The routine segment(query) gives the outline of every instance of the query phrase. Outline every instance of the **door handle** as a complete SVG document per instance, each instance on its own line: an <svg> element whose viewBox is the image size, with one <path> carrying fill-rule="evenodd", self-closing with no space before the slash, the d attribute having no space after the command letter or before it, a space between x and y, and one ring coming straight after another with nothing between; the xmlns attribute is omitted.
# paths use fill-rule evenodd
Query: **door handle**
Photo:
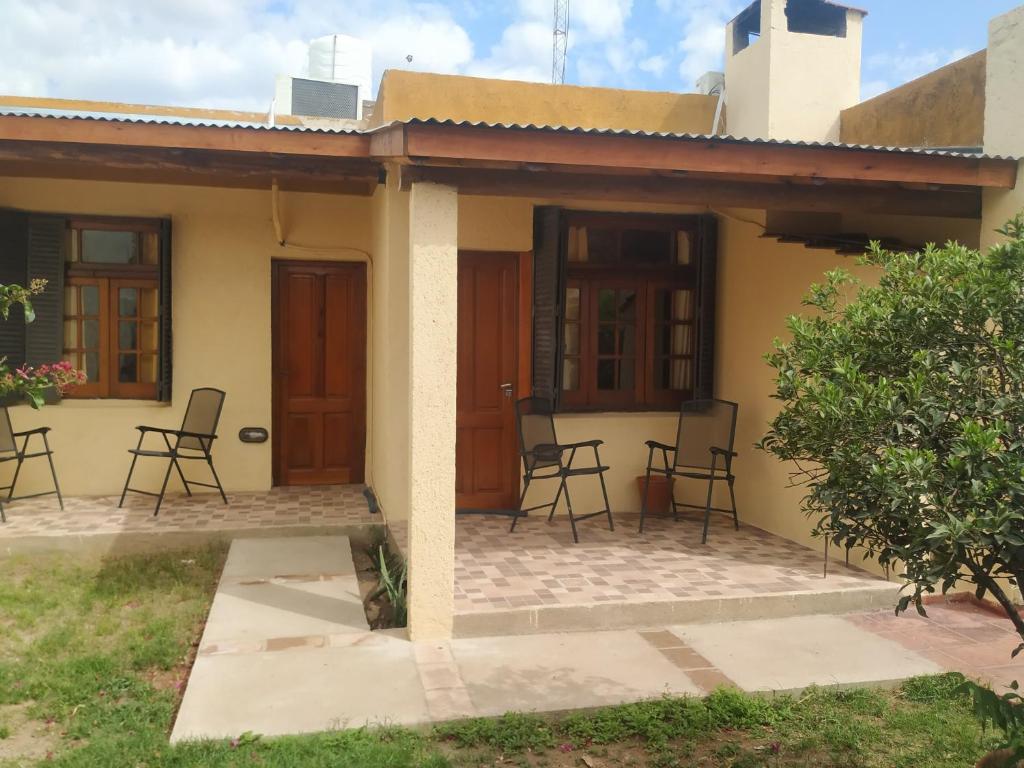
<svg viewBox="0 0 1024 768"><path fill-rule="evenodd" d="M513 392L513 383L504 383L499 387L502 391L504 395L507 399L511 399Z"/></svg>

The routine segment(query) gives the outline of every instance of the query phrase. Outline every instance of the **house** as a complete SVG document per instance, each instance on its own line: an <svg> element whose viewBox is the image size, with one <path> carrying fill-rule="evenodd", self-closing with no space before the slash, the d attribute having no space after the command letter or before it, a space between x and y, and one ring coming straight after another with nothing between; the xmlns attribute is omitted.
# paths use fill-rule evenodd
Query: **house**
<svg viewBox="0 0 1024 768"><path fill-rule="evenodd" d="M1024 206L1017 157L1023 155L1024 6L992 21L988 49L864 103L859 103L862 11L823 0L758 0L728 25L725 76L704 78L702 94L655 93L523 83L397 71L385 72L372 113L360 121L7 97L0 100L0 282L49 279L36 324L3 326L0 351L16 361L68 359L89 373L89 383L51 409L16 412L18 426L50 425L65 493L112 495L121 490L137 423L179 423L192 387L215 386L229 393L214 456L228 490L262 490L277 484L367 483L410 560L410 629L415 638L444 637L451 632L455 508L509 508L521 487L511 403L531 392L558 397L560 438L604 440L612 509L636 510L645 438L672 439L679 402L707 393L739 402L737 498L744 521L797 541L809 538L784 466L752 448L773 412L771 372L761 359L810 284L873 238L911 245L954 238L974 247L993 243L995 228ZM239 440L245 427L267 428L266 443ZM582 485L573 497L581 509L594 501Z"/></svg>

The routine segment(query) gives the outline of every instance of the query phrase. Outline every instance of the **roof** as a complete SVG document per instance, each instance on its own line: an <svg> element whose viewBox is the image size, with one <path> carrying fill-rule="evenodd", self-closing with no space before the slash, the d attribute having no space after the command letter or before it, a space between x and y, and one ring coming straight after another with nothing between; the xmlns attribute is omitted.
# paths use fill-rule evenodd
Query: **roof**
<svg viewBox="0 0 1024 768"><path fill-rule="evenodd" d="M979 148L927 148L884 146L830 142L817 142L738 137L734 136L582 127L576 126L500 123L417 118L389 123L372 129L351 125L340 126L275 124L264 122L214 119L181 115L158 115L96 112L81 110L0 106L0 117L30 117L52 119L137 124L194 126L213 128L247 129L263 131L303 132L327 134L370 134L399 125L430 125L460 128L496 128L509 130L597 136L622 136L724 144L775 146L881 152L894 154L921 155L996 160L1018 160L1019 158L986 154Z"/></svg>

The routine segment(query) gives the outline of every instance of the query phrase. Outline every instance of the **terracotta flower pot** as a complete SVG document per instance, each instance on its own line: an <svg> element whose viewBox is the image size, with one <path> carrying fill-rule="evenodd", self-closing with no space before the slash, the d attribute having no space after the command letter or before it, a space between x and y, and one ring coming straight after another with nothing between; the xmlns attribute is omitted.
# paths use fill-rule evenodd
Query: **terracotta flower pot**
<svg viewBox="0 0 1024 768"><path fill-rule="evenodd" d="M647 512L657 514L668 514L671 510L673 483L672 479L651 475L648 491L648 497ZM636 479L638 491L642 505L645 481L645 476L638 476Z"/></svg>

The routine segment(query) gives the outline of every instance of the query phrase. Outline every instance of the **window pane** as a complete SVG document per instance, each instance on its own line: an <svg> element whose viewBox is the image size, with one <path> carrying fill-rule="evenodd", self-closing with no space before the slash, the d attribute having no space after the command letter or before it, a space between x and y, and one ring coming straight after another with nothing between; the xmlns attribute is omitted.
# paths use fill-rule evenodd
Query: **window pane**
<svg viewBox="0 0 1024 768"><path fill-rule="evenodd" d="M597 386L599 390L629 390L634 388L635 374L635 362L633 358L623 358L619 359L601 359L597 361Z"/></svg>
<svg viewBox="0 0 1024 768"><path fill-rule="evenodd" d="M79 300L79 289L74 286L69 286L65 288L65 305L64 312L65 316L74 316L79 314L80 303Z"/></svg>
<svg viewBox="0 0 1024 768"><path fill-rule="evenodd" d="M586 227L576 226L570 226L568 233L568 261L573 262L588 262L588 250L587 231Z"/></svg>
<svg viewBox="0 0 1024 768"><path fill-rule="evenodd" d="M81 287L82 314L89 316L98 316L100 303L99 298L99 287L90 285Z"/></svg>
<svg viewBox="0 0 1024 768"><path fill-rule="evenodd" d="M607 325L601 325L598 331L598 354L605 355L614 355L616 352L616 337L615 326Z"/></svg>
<svg viewBox="0 0 1024 768"><path fill-rule="evenodd" d="M597 387L601 390L612 390L616 388L615 386L616 360L599 360L597 364Z"/></svg>
<svg viewBox="0 0 1024 768"><path fill-rule="evenodd" d="M612 289L600 289L598 296L598 319L601 321L614 321L617 315L616 310L616 291Z"/></svg>
<svg viewBox="0 0 1024 768"><path fill-rule="evenodd" d="M136 323L132 321L121 321L119 324L119 348L123 350L132 350L137 348L138 334L138 327Z"/></svg>
<svg viewBox="0 0 1024 768"><path fill-rule="evenodd" d="M659 389L666 390L692 390L692 382L693 364L692 360L676 358L663 358L658 361L655 372L655 380Z"/></svg>
<svg viewBox="0 0 1024 768"><path fill-rule="evenodd" d="M138 305L138 289L134 288L121 288L119 291L119 315L126 317L133 317L137 315Z"/></svg>
<svg viewBox="0 0 1024 768"><path fill-rule="evenodd" d="M155 232L140 233L142 244L141 264L156 265L159 263L159 235Z"/></svg>
<svg viewBox="0 0 1024 768"><path fill-rule="evenodd" d="M97 382L101 380L101 375L99 363L99 356L98 352L89 352L84 355L85 364L84 369L89 382Z"/></svg>
<svg viewBox="0 0 1024 768"><path fill-rule="evenodd" d="M143 323L141 327L141 350L148 352L158 352L158 326L154 323Z"/></svg>
<svg viewBox="0 0 1024 768"><path fill-rule="evenodd" d="M138 238L135 232L123 231L91 230L85 229L81 231L81 258L83 262L110 264L133 264L138 263Z"/></svg>
<svg viewBox="0 0 1024 768"><path fill-rule="evenodd" d="M694 330L691 325L662 325L656 326L655 350L658 354L673 355L692 355L694 351Z"/></svg>
<svg viewBox="0 0 1024 768"><path fill-rule="evenodd" d="M634 290L618 291L618 302L617 311L620 319L629 320L635 319L636 301L636 294Z"/></svg>
<svg viewBox="0 0 1024 768"><path fill-rule="evenodd" d="M693 291L689 289L666 290L662 289L657 291L657 296L655 304L656 314L656 321L661 322L691 320L693 316Z"/></svg>
<svg viewBox="0 0 1024 768"><path fill-rule="evenodd" d="M566 294L566 319L575 321L580 319L580 288L568 288Z"/></svg>
<svg viewBox="0 0 1024 768"><path fill-rule="evenodd" d="M563 362L563 377L562 386L563 390L575 390L579 388L579 376L580 364L578 359L565 358Z"/></svg>
<svg viewBox="0 0 1024 768"><path fill-rule="evenodd" d="M133 383L138 381L138 357L134 354L119 354L118 359L119 372L118 381L124 383Z"/></svg>
<svg viewBox="0 0 1024 768"><path fill-rule="evenodd" d="M64 349L75 349L80 348L78 332L78 324L77 320L66 320L64 323Z"/></svg>
<svg viewBox="0 0 1024 768"><path fill-rule="evenodd" d="M144 383L156 383L158 371L157 360L157 355L142 355L140 369L140 381Z"/></svg>
<svg viewBox="0 0 1024 768"><path fill-rule="evenodd" d="M622 232L622 251L621 260L631 264L650 265L670 265L672 261L672 243L673 232L668 230L627 229Z"/></svg>
<svg viewBox="0 0 1024 768"><path fill-rule="evenodd" d="M140 315L144 318L154 318L158 317L158 291L154 288L145 288L140 290L141 306L141 310Z"/></svg>
<svg viewBox="0 0 1024 768"><path fill-rule="evenodd" d="M676 263L680 265L688 265L693 263L692 247L692 243L689 232L684 230L676 231Z"/></svg>
<svg viewBox="0 0 1024 768"><path fill-rule="evenodd" d="M591 263L604 264L612 264L619 261L618 235L617 229L589 227L584 229L587 254L585 260Z"/></svg>
<svg viewBox="0 0 1024 768"><path fill-rule="evenodd" d="M82 321L83 327L84 343L83 348L93 350L99 348L100 326L99 320L93 319L87 319Z"/></svg>
<svg viewBox="0 0 1024 768"><path fill-rule="evenodd" d="M580 351L579 340L579 325L574 323L567 323L565 326L564 349L565 354L572 355L578 355Z"/></svg>

